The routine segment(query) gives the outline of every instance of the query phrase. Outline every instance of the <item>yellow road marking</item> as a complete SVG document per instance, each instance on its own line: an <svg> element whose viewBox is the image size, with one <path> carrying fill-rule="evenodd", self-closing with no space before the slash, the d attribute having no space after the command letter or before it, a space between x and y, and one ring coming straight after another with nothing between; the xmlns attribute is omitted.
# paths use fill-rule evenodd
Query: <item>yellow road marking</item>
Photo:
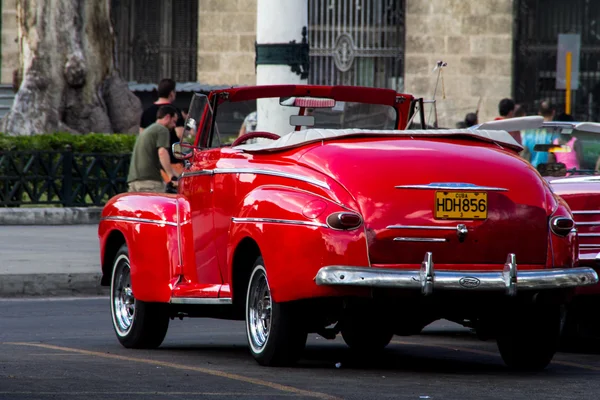
<svg viewBox="0 0 600 400"><path fill-rule="evenodd" d="M263 380L211 369L155 360L111 354L65 347L45 344L21 342L8 342L3 344L7 345L36 347L86 355L118 360L143 363L153 365L182 370L188 370L238 381L266 387L284 392L316 398L332 400L339 400L337 397L323 393L304 390Z"/></svg>
<svg viewBox="0 0 600 400"><path fill-rule="evenodd" d="M491 356L500 357L499 353L482 350L468 348L456 346L443 345L401 341L394 340L390 343L404 345L409 345L443 349L456 351L460 351L474 354ZM550 364L573 367L594 371L600 371L600 367L596 366L566 361L553 360Z"/></svg>

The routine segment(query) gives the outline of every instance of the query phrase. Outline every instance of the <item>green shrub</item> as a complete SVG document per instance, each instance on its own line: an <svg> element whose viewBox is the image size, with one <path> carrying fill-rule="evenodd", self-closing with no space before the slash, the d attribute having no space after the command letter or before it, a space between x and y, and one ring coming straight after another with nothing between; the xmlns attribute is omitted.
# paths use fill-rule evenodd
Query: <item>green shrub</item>
<svg viewBox="0 0 600 400"><path fill-rule="evenodd" d="M9 136L0 132L0 151L22 151L39 150L43 151L60 150L64 150L69 144L74 152L87 153L109 153L113 154L126 153L130 153L133 149L137 135L125 134L112 134L92 133L84 135L75 135L68 133L62 133L44 134L28 136Z"/></svg>

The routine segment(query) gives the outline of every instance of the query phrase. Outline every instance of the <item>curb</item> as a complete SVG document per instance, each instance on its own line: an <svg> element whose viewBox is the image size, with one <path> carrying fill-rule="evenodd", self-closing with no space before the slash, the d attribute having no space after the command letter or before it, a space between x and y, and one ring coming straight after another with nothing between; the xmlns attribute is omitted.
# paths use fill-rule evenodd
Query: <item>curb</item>
<svg viewBox="0 0 600 400"><path fill-rule="evenodd" d="M100 286L101 273L79 273L77 274L14 274L0 275L0 298L41 296L46 297L67 296L88 296L109 295L109 287Z"/></svg>
<svg viewBox="0 0 600 400"><path fill-rule="evenodd" d="M89 224L99 224L101 214L103 207L68 207L62 208L58 207L54 208L22 208L15 207L11 208L0 208L0 225L66 225Z"/></svg>

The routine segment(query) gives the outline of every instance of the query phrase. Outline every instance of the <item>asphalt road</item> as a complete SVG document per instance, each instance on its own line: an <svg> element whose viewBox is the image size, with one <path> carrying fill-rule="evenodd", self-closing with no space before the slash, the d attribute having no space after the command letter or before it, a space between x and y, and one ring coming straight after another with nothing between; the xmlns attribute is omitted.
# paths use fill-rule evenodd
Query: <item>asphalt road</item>
<svg viewBox="0 0 600 400"><path fill-rule="evenodd" d="M370 360L360 360L352 356L341 339L329 341L311 334L302 362L295 368L261 368L248 353L243 323L205 319L172 320L165 342L158 350L129 350L120 346L111 327L108 298L58 299L0 300L0 399L63 399L67 400L124 399L211 399L220 398L265 399L304 398L335 399L600 399L600 356L596 354L559 353L550 367L543 372L527 374L510 372L503 365L494 343L477 341L467 330L443 320L428 327L422 336L396 337L383 356Z"/></svg>

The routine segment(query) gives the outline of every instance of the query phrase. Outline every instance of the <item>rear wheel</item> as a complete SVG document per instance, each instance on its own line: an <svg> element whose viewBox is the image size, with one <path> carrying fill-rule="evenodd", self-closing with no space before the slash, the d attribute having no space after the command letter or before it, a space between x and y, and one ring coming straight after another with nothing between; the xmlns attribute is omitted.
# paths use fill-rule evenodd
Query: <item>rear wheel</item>
<svg viewBox="0 0 600 400"><path fill-rule="evenodd" d="M507 366L513 369L534 371L544 369L551 361L558 348L561 324L561 314L559 306L547 305L525 307L519 310L513 321L507 321L507 325L501 328L497 340L498 347L501 355Z"/></svg>
<svg viewBox="0 0 600 400"><path fill-rule="evenodd" d="M111 312L114 330L120 343L127 348L156 348L162 343L168 329L169 319L166 304L158 303L149 303L136 300L132 291L129 254L125 244L118 251L113 264L113 272L111 282Z"/></svg>
<svg viewBox="0 0 600 400"><path fill-rule="evenodd" d="M267 366L274 366L291 365L299 359L306 343L307 333L300 319L298 309L294 303L277 303L272 298L263 259L259 257L255 262L248 286L246 301L246 328L250 351L253 356L259 364Z"/></svg>

